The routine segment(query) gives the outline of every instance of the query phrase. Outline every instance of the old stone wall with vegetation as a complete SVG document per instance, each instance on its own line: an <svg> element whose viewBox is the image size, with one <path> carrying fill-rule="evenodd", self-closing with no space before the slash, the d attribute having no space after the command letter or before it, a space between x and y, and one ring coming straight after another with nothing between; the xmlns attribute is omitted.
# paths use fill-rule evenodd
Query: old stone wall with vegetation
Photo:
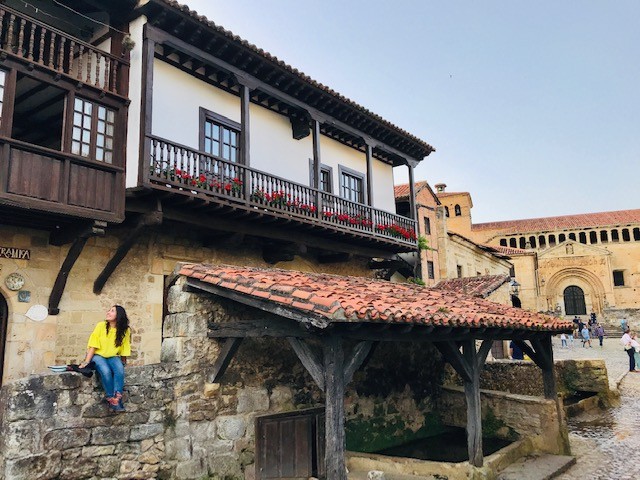
<svg viewBox="0 0 640 480"><path fill-rule="evenodd" d="M127 413L117 415L108 412L102 401L103 394L95 378L89 380L71 373L38 375L7 383L0 394L0 480L34 479L201 479L216 475L221 479L255 479L255 417L322 405L324 395L313 382L285 340L264 338L244 341L220 383L208 383L209 372L219 352L219 343L207 337L207 321L226 322L256 314L251 309L233 302L183 291L180 279L168 292L161 364L127 367L125 394ZM430 349L382 345L373 355L366 370L357 374L347 393L346 401L350 442L361 449L374 450L418 436L426 436L440 427L433 411L442 375L442 365L438 353Z"/></svg>

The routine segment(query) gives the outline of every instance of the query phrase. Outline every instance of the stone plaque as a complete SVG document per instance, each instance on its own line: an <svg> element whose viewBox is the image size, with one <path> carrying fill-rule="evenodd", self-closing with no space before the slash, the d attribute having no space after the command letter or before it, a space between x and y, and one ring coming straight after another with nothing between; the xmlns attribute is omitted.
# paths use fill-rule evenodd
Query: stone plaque
<svg viewBox="0 0 640 480"><path fill-rule="evenodd" d="M30 249L22 249L10 247L4 247L0 246L0 258L17 259L26 260L30 260Z"/></svg>

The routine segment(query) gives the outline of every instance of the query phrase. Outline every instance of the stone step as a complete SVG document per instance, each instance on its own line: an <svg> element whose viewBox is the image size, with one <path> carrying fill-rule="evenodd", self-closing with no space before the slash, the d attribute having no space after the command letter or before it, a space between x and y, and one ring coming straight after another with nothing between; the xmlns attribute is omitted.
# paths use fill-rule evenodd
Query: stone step
<svg viewBox="0 0 640 480"><path fill-rule="evenodd" d="M497 480L548 480L556 477L567 470L576 463L575 457L569 456L551 455L530 456L523 458L512 464L498 474Z"/></svg>
<svg viewBox="0 0 640 480"><path fill-rule="evenodd" d="M394 473L383 473L382 477L379 476L374 473L374 474L370 476L368 471L350 471L348 474L348 480L437 480L437 477L432 475L424 476L413 475Z"/></svg>

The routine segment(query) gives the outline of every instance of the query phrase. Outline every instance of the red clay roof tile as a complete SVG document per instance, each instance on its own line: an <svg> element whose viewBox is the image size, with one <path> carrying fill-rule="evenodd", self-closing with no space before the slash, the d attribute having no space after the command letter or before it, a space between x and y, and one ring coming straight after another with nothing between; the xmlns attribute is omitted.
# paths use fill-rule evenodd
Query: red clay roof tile
<svg viewBox="0 0 640 480"><path fill-rule="evenodd" d="M261 299L326 318L330 322L379 322L458 326L463 327L490 327L553 331L571 330L573 324L556 318L495 303L457 291L429 288L408 284L398 284L361 277L344 277L326 274L306 273L275 269L264 269L223 265L183 265L178 274L196 279L205 273L204 281L249 297ZM469 279L479 282L476 289L481 292L480 283L486 289L505 281L503 276L485 277L482 284L479 276ZM300 293L309 293L307 301L298 300ZM221 282L221 277L233 280ZM297 287L291 287L292 280ZM296 297L291 296L296 291Z"/></svg>
<svg viewBox="0 0 640 480"><path fill-rule="evenodd" d="M494 291L511 279L508 275L491 275L487 276L480 276L448 279L442 280L432 288L439 290L444 290L461 294L485 298Z"/></svg>
<svg viewBox="0 0 640 480"><path fill-rule="evenodd" d="M520 233L528 233L550 231L561 229L592 228L610 226L621 226L635 224L640 224L640 209L634 209L632 210L626 210L550 217L493 222L474 224L472 226L472 231L495 230L503 234Z"/></svg>

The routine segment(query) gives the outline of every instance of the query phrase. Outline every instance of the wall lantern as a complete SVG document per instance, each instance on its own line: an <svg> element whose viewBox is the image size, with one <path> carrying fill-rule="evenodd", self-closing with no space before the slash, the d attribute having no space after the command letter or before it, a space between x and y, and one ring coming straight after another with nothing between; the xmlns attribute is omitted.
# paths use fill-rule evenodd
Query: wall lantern
<svg viewBox="0 0 640 480"><path fill-rule="evenodd" d="M516 296L519 294L519 290L521 285L514 279L510 284L510 291L512 295Z"/></svg>

